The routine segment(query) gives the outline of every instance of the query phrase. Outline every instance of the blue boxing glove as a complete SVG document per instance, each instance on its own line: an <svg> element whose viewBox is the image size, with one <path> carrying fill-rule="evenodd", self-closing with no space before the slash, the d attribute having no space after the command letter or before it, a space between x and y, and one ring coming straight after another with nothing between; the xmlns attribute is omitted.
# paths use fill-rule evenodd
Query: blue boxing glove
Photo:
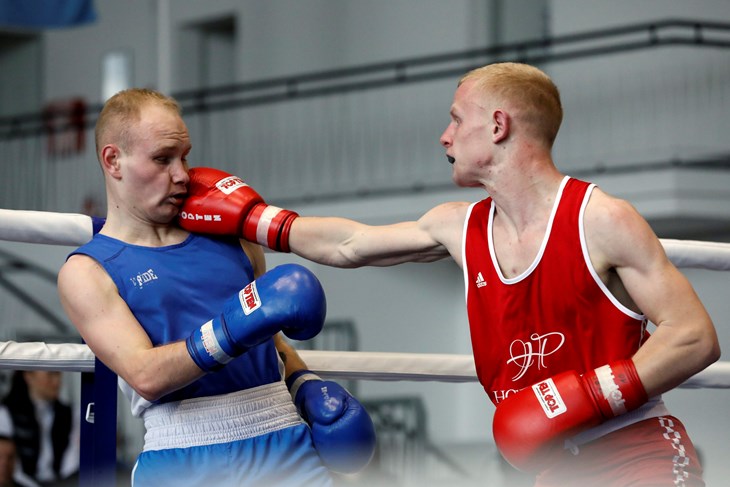
<svg viewBox="0 0 730 487"><path fill-rule="evenodd" d="M286 381L300 415L310 426L314 445L325 465L331 470L342 473L355 473L367 466L374 454L376 440L374 424L364 407L345 389L335 382L323 380L309 370L299 370L291 375Z"/></svg>
<svg viewBox="0 0 730 487"><path fill-rule="evenodd" d="M262 343L281 331L288 337L298 340L307 340L317 335L323 327L326 313L326 300L321 284L313 273L301 265L285 264L271 270L249 284L225 303L222 313L195 330L187 339L187 349L195 363L206 372L217 370L237 356Z"/></svg>

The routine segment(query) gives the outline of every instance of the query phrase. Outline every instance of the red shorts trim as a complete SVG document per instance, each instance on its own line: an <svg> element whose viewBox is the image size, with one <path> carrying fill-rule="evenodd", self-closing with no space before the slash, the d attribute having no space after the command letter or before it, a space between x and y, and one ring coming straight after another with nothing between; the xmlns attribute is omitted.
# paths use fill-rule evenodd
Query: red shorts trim
<svg viewBox="0 0 730 487"><path fill-rule="evenodd" d="M537 477L535 487L569 487L573 486L628 487L668 486L689 487L705 487L702 477L702 469L694 446L681 422L673 416L662 416L644 420L633 424L578 447L575 452L566 450L555 463Z"/></svg>

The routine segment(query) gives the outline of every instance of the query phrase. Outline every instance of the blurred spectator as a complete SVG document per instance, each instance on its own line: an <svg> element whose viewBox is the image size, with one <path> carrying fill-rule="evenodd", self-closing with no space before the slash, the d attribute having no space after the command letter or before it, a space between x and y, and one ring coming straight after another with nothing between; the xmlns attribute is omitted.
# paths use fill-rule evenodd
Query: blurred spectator
<svg viewBox="0 0 730 487"><path fill-rule="evenodd" d="M54 486L77 485L79 464L79 439L77 415L73 414L70 406L60 401L61 373L56 371L16 371L13 377L11 387L4 401L12 421L14 442L22 471L41 485Z"/></svg>
<svg viewBox="0 0 730 487"><path fill-rule="evenodd" d="M17 452L13 436L13 429L10 417L6 407L0 405L0 487L38 487L38 485L26 476L22 471L17 464Z"/></svg>

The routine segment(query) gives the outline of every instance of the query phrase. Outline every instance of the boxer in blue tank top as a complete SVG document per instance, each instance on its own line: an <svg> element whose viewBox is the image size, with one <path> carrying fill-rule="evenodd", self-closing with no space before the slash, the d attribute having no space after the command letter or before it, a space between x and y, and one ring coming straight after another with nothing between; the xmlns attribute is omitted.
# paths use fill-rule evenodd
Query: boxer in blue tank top
<svg viewBox="0 0 730 487"><path fill-rule="evenodd" d="M93 240L72 253L91 256L103 267L155 346L186 339L199 323L203 323L221 309L228 298L254 279L253 267L237 239L219 239L190 235L180 244L162 247L149 247L130 245L104 235L97 235ZM209 415L212 425L201 439L182 444L166 436L191 436L184 420L170 426L158 449L145 449L135 469L133 485L159 485L174 478L176 485L200 485L217 474L225 485L248 485L272 480L272 473L277 483L283 483L290 478L295 485L305 479L318 485L328 485L328 475L313 447L306 426L298 418L293 408L279 405L280 418L265 418L272 425L259 435L260 422L241 426L243 440L207 444L222 430L224 438L235 425L229 416ZM223 395L245 390L265 390L282 381L283 372L273 338L269 338L221 368L153 402L147 401L126 384L121 387L130 400L135 415L145 417L145 411L158 405L187 399ZM275 394L267 394L263 405L274 403ZM280 396L285 403L290 400L285 390ZM233 403L222 401L220 406L231 408ZM191 463L193 468L181 474Z"/></svg>
<svg viewBox="0 0 730 487"><path fill-rule="evenodd" d="M365 467L374 450L374 430L369 417L357 400L338 385L315 377L281 335L298 340L310 339L322 329L326 311L325 293L316 277L304 267L289 263L266 272L262 248L234 238L201 236L188 233L177 225L177 216L188 189L187 155L192 147L176 101L152 90L128 89L107 100L95 126L97 153L105 178L108 211L104 225L94 238L71 254L59 272L58 287L63 308L95 355L117 374L122 392L129 398L133 414L142 418L145 425L144 448L131 475L134 487L169 485L183 486L286 485L330 486L330 470L352 472Z"/></svg>

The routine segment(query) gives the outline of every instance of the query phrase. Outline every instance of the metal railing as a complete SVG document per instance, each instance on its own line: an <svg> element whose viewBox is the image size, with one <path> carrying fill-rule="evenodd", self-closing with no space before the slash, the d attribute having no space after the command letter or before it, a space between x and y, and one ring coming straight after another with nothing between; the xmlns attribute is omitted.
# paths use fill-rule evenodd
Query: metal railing
<svg viewBox="0 0 730 487"><path fill-rule="evenodd" d="M724 170L730 147L719 126L730 103L730 23L672 19L481 48L238 83L173 94L181 103L193 142L190 164L215 166L243 177L273 204L295 207L303 203L440 190L454 187L437 137L447 124L448 104L458 77L469 69L492 61L513 60L542 65L563 88L566 119L554 153L562 169L576 175L656 169L660 165L690 166L715 157L715 169ZM0 118L0 207L83 212L83 199L103 200L101 179L96 167L92 128L100 106L88 105L84 118L52 123L41 112ZM49 131L78 130L82 124L83 150L59 156L47 153ZM674 62L675 49L692 50L691 58L708 57L699 68ZM658 58L673 70L670 74L646 68ZM682 138L691 117L694 137ZM602 61L613 62L617 65L607 69ZM675 76L677 81L667 82L666 76Z"/></svg>
<svg viewBox="0 0 730 487"><path fill-rule="evenodd" d="M516 61L534 64L563 61L668 46L682 46L730 48L730 23L695 20L667 19L658 21L590 31L439 54L362 65L230 84L209 88L177 92L172 95L181 103L188 114L237 109L307 98L325 96L456 77L487 62ZM45 133L49 115L38 112L0 117L0 138L14 138ZM92 127L102 104L88 105L86 123ZM71 113L60 112L52 115L67 118ZM69 125L69 129L76 129L76 125Z"/></svg>

